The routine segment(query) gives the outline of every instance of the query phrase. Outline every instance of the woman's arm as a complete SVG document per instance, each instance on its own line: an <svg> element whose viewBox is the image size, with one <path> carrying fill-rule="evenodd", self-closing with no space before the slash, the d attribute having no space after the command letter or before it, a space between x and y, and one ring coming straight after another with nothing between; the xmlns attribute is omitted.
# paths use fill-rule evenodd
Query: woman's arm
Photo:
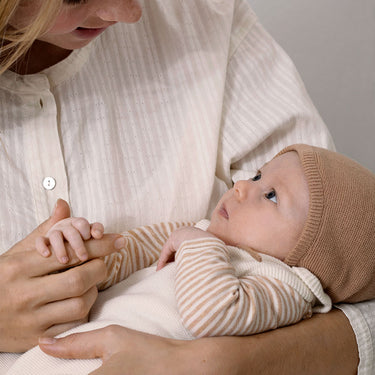
<svg viewBox="0 0 375 375"><path fill-rule="evenodd" d="M327 314L315 314L312 319L305 320L298 324L250 337L242 343L243 347L237 346L239 352L237 360L242 362L238 374L302 374L306 375L351 374L356 374L358 363L358 353L354 334L346 317L339 310L334 310ZM250 360L245 357L248 350L256 351Z"/></svg>
<svg viewBox="0 0 375 375"><path fill-rule="evenodd" d="M200 340L192 350L198 354L200 349L207 358L202 357L201 362L209 374L252 374L283 375L297 374L310 375L344 375L355 374L358 364L358 356L355 338L348 321L344 315L336 309L327 314L315 314L313 318L294 325L257 335L245 337L232 337L214 338L213 342ZM197 366L196 373L201 371Z"/></svg>
<svg viewBox="0 0 375 375"><path fill-rule="evenodd" d="M313 318L291 326L248 337L220 337L204 338L191 341L182 341L167 339L135 331L119 326L110 326L99 330L75 334L57 340L52 344L41 340L40 345L41 349L48 354L64 358L103 358L103 366L92 374L122 374L127 373L136 374L203 374L208 375L247 374L288 375L292 374L317 375L346 375L355 374L358 363L358 357L355 338L349 323L344 314L336 309L327 314L316 314Z"/></svg>

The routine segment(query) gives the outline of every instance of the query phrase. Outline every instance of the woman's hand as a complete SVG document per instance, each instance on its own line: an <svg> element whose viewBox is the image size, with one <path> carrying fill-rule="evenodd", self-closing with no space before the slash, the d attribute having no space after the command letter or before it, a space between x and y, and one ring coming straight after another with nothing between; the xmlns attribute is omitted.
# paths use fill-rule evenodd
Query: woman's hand
<svg viewBox="0 0 375 375"><path fill-rule="evenodd" d="M342 311L334 310L327 314L316 314L311 318L294 325L247 337L214 337L182 341L167 339L135 331L115 325L92 331L70 335L60 339L40 338L40 348L47 354L63 358L102 358L103 365L91 374L96 375L112 374L133 375L203 374L207 375L248 374L287 375L293 374L316 375L348 375L355 374L358 366L358 353L354 334L348 321Z"/></svg>
<svg viewBox="0 0 375 375"><path fill-rule="evenodd" d="M21 241L0 257L0 273L1 277L0 294L0 351L7 352L22 352L37 344L38 338L43 335L53 336L73 327L86 318L97 296L96 284L102 281L106 276L106 268L102 259L97 259L123 247L125 242L121 236L113 234L104 235L102 240L89 240L85 244L89 254L89 261L82 265L72 249L68 247L70 263L63 265L54 257L44 258L39 255L35 249L35 238L44 234L58 221L70 216L69 207L65 201L59 200L52 216ZM72 268L64 270L67 266Z"/></svg>
<svg viewBox="0 0 375 375"><path fill-rule="evenodd" d="M95 358L101 358L103 362L102 366L90 374L101 375L109 374L114 375L124 375L128 374L137 375L157 374L166 375L170 373L177 374L191 374L191 367L183 367L179 366L178 359L179 347L183 348L186 342L182 341L174 340L159 337L136 331L117 325L111 325L104 328L82 333L72 334L60 339L40 338L39 345L42 350L47 354L63 358L75 358L80 359ZM189 353L182 351L183 358L187 360ZM199 358L194 358L193 361L197 362ZM183 366L187 363L184 361Z"/></svg>

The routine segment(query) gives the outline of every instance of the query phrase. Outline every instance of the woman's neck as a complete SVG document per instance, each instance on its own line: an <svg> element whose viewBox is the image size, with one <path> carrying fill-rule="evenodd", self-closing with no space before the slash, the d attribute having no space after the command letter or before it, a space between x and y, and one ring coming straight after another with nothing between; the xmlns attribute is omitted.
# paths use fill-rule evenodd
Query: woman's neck
<svg viewBox="0 0 375 375"><path fill-rule="evenodd" d="M33 44L29 51L14 64L10 69L12 71L22 75L30 74L34 74L39 72L47 68L56 64L66 58L73 51L64 49L48 43L42 41L36 40Z"/></svg>

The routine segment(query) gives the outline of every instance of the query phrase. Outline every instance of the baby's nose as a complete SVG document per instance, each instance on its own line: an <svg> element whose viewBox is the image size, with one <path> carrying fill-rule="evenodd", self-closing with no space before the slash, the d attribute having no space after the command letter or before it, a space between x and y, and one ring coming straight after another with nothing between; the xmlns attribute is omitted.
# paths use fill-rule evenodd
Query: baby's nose
<svg viewBox="0 0 375 375"><path fill-rule="evenodd" d="M249 187L249 182L245 180L240 180L235 183L233 188L236 196L239 201L243 200L247 198L248 190L250 186Z"/></svg>

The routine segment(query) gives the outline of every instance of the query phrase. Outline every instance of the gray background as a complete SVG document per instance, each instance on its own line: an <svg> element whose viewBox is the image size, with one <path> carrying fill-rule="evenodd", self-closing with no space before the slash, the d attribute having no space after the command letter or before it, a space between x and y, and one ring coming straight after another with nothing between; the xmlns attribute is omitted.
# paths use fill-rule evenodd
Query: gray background
<svg viewBox="0 0 375 375"><path fill-rule="evenodd" d="M312 99L332 134L338 151L356 160L375 172L375 0L248 0L264 26L279 43L294 61Z"/></svg>

